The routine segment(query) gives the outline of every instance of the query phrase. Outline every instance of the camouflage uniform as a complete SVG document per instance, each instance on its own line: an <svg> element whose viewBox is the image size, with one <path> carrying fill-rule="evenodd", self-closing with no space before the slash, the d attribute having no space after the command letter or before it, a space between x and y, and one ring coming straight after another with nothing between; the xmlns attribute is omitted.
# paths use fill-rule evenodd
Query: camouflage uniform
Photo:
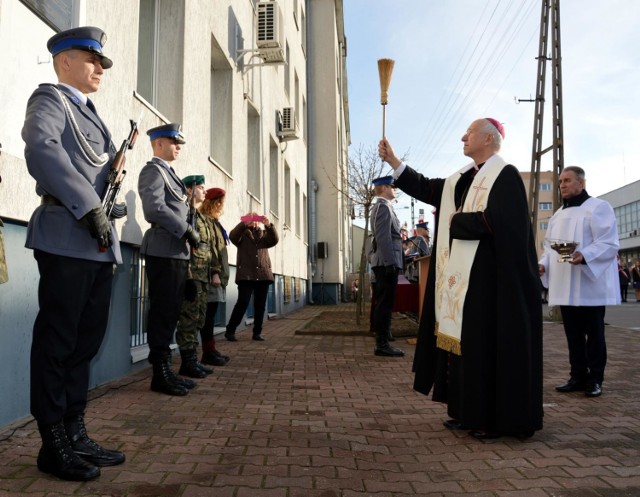
<svg viewBox="0 0 640 497"><path fill-rule="evenodd" d="M194 280L197 288L196 299L192 302L185 298L182 303L176 335L176 341L181 350L194 349L198 346L198 334L200 329L204 324L207 302L207 286L212 276L212 259L215 239L211 224L206 216L198 212L197 214L196 227L201 239L199 246L192 253L187 272L187 280Z"/></svg>

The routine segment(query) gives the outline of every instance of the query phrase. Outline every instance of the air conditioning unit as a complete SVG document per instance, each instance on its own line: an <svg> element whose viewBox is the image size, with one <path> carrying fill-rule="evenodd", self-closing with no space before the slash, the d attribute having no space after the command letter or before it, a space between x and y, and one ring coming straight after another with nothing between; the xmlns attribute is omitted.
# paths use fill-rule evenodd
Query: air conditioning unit
<svg viewBox="0 0 640 497"><path fill-rule="evenodd" d="M285 58L284 49L285 49L284 24L282 12L277 2L273 1L261 1L257 3L257 47L260 55L265 62L284 62Z"/></svg>
<svg viewBox="0 0 640 497"><path fill-rule="evenodd" d="M281 140L289 140L298 138L298 126L297 122L295 118L295 109L292 107L284 107L280 115L280 128L278 134Z"/></svg>

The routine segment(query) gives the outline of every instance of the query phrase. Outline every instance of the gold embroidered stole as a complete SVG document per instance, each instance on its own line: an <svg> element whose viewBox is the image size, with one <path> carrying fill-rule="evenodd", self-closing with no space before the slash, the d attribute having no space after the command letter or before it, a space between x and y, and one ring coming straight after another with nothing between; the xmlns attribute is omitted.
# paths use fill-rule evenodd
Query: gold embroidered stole
<svg viewBox="0 0 640 497"><path fill-rule="evenodd" d="M462 317L466 295L468 289L470 272L480 240L453 240L449 249L450 230L449 221L451 215L456 212L454 197L456 184L462 174L474 166L472 162L446 179L441 200L438 228L438 245L436 257L435 331L439 348L461 356L461 339ZM505 161L497 153L489 159L474 177L463 205L462 212L483 212L486 208L491 188L499 174L506 165Z"/></svg>

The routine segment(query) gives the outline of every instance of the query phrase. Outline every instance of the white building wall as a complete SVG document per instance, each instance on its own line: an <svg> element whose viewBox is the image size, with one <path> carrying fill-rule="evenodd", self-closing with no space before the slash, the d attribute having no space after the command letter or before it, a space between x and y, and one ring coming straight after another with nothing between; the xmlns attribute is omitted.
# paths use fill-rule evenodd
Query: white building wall
<svg viewBox="0 0 640 497"><path fill-rule="evenodd" d="M286 39L289 45L289 92L285 92L285 65L262 65L260 57L248 52L242 59L245 65L237 64L235 21L241 30L244 49L256 48L254 2L250 0L157 0L163 50L157 65L162 84L155 107L137 93L139 9L139 0L77 0L72 25L93 25L101 27L109 36L103 52L114 61L114 66L105 72L100 91L92 96L101 117L107 124L118 148L129 131L129 121L144 113L140 136L134 149L128 153L121 199L127 202L128 217L117 225L124 248L125 264L117 268L107 339L92 369L92 386L128 373L131 367L128 341L131 322L131 263L147 227L137 192L138 173L152 154L146 130L166 122L181 122L187 141L174 165L179 175L204 174L208 187L217 186L227 190L227 200L222 222L229 232L248 210L265 214L275 223L281 242L269 251L276 279L275 313L285 313L305 304L308 267L307 220L303 218L308 209L301 201L309 198L307 167L307 138L280 142L276 113L284 107L297 106L300 130L306 125L302 102L308 102L306 54L303 49L303 18L309 21L303 1L279 0ZM0 350L7 351L0 368L0 378L13 379L10 388L0 380L0 395L14 398L10 412L0 407L0 426L28 412L28 374L17 377L10 372L28 368L28 341L37 309L37 268L29 250L23 249L26 223L39 202L24 161L21 133L27 100L39 83L57 81L46 42L55 32L18 0L0 0L0 45L9 48L1 51L0 99L3 103L3 118L0 122L0 177L0 217L11 222L5 229L10 281L0 287L0 328L13 330L0 336ZM229 108L228 125L211 130L211 70L213 58L229 68L229 85L224 102ZM211 136L228 138L229 151L223 164L212 159ZM271 202L270 143L276 143L278 168L276 198ZM248 171L248 161L257 158L261 172L256 191L249 191L249 185L256 183L255 170ZM284 299L285 280L297 282L296 298ZM249 148L248 144L248 122L259 123L257 138ZM236 300L234 279L229 284L227 318ZM285 213L285 192L290 191L291 213ZM290 184L285 184L284 163L290 167ZM236 250L230 245L230 263L235 265ZM211 46L221 47L217 56Z"/></svg>
<svg viewBox="0 0 640 497"><path fill-rule="evenodd" d="M310 20L309 33L309 71L314 77L310 79L309 126L310 131L309 154L310 175L317 184L317 242L326 242L328 247L328 258L315 260L314 285L322 287L322 292L326 293L326 286L333 287L336 300L340 299L350 260L350 220L345 193L348 162L347 155L349 136L345 65L342 1L330 0L307 0ZM317 295L314 300L322 299L323 295Z"/></svg>

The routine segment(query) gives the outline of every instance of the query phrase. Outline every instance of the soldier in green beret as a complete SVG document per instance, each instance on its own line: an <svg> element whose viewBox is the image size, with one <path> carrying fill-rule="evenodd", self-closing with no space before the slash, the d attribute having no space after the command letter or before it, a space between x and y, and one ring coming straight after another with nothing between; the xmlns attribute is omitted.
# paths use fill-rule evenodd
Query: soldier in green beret
<svg viewBox="0 0 640 497"><path fill-rule="evenodd" d="M192 251L188 267L183 300L176 332L176 341L179 347L182 361L179 374L193 378L203 378L212 373L213 369L205 366L197 360L198 332L204 324L207 305L207 287L212 279L212 256L214 249L214 235L211 224L199 210L205 198L204 175L193 175L182 179L186 187L195 227L200 237L200 242Z"/></svg>

